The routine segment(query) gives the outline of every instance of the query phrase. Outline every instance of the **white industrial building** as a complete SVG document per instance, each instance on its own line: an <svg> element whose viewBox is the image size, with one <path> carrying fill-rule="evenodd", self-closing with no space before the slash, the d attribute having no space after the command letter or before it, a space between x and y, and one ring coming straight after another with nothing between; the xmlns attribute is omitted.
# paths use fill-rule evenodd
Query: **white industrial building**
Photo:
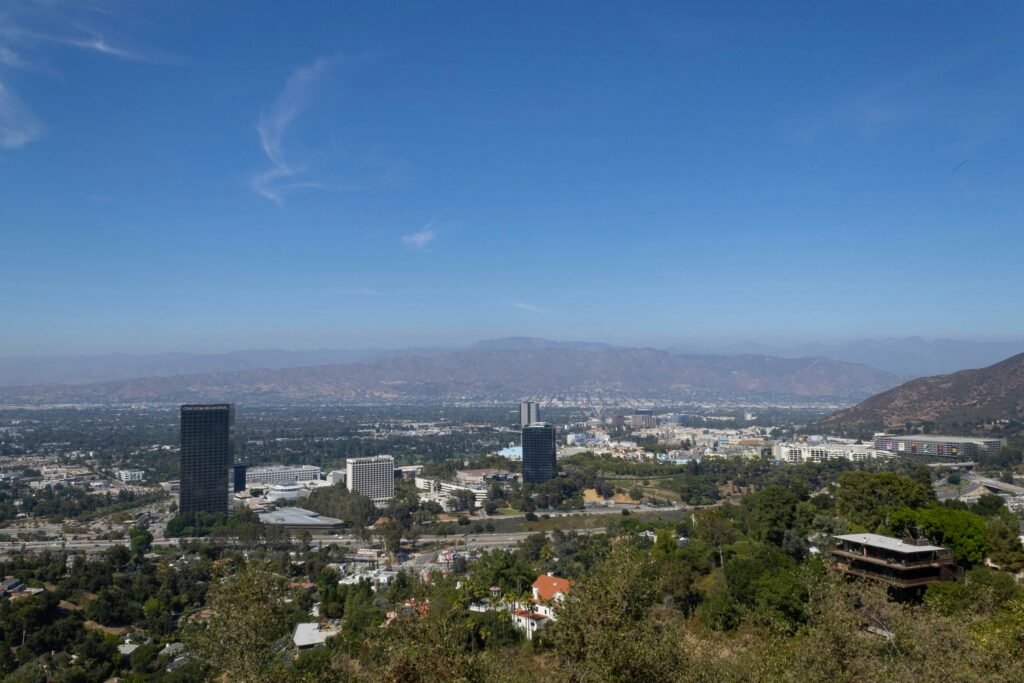
<svg viewBox="0 0 1024 683"><path fill-rule="evenodd" d="M477 508L483 507L487 500L489 492L487 486L461 484L423 477L416 477L415 481L417 488L432 494L436 494L446 501L441 503L443 508L448 511L447 499L459 491L470 491L474 496L474 503Z"/></svg>
<svg viewBox="0 0 1024 683"><path fill-rule="evenodd" d="M346 483L349 491L356 492L368 497L376 504L382 504L394 497L395 493L394 476L395 478L394 458L388 454L378 456L348 459L346 463Z"/></svg>
<svg viewBox="0 0 1024 683"><path fill-rule="evenodd" d="M888 454L878 452L872 444L864 444L829 442L781 442L774 445L773 454L776 460L794 464L806 462L820 463L832 460L846 460L856 462L865 462Z"/></svg>
<svg viewBox="0 0 1024 683"><path fill-rule="evenodd" d="M309 465L290 466L275 465L271 466L253 467L246 470L246 486L257 484L269 485L316 480L320 480L321 472L320 467Z"/></svg>
<svg viewBox="0 0 1024 683"><path fill-rule="evenodd" d="M116 475L119 480L125 483L135 481L143 481L145 477L145 472L142 470L117 470Z"/></svg>

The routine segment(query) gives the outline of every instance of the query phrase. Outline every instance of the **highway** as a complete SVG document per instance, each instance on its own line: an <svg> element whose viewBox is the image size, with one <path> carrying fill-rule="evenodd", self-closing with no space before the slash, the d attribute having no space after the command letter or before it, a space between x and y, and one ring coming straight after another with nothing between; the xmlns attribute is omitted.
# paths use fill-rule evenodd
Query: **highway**
<svg viewBox="0 0 1024 683"><path fill-rule="evenodd" d="M91 539L59 540L44 541L13 541L0 544L0 558L6 559L15 553L25 550L31 551L54 550L64 549L69 552L84 552L88 554L98 553L117 545L128 546L130 542L126 540L97 540ZM153 546L176 546L181 539L154 539Z"/></svg>
<svg viewBox="0 0 1024 683"><path fill-rule="evenodd" d="M0 559L6 559L21 551L64 550L70 553L98 554L116 545L128 546L130 542L127 538L120 540L103 540L63 536L54 540L38 541L28 541L14 540L0 543ZM534 532L525 532L509 533L470 533L439 536L431 535L422 536L417 539L417 544L432 544L477 549L511 547ZM159 505L144 509L152 514L153 523L149 527L154 536L153 547L177 547L181 541L197 541L202 539L184 538L164 538L163 533L169 514L160 514ZM352 535L322 532L311 534L311 542L325 545L342 544L354 547L367 547L367 543ZM605 507L594 506L583 510L561 512L541 513L552 518L611 514L620 515L624 506ZM679 510L682 506L656 507L645 505L628 506L632 512L654 512ZM60 534L61 524L44 524L31 529L56 536ZM417 556L403 565L422 565L431 563L429 556L437 552ZM576 529L578 533L604 533L605 527L590 529Z"/></svg>
<svg viewBox="0 0 1024 683"><path fill-rule="evenodd" d="M20 551L64 550L71 553L97 554L117 545L128 546L129 540L100 540L90 539L62 540L58 539L45 541L14 541L0 544L0 558L5 559ZM439 544L465 548L483 549L490 548L511 547L536 532L515 532L513 533L488 533L438 536L434 535L421 536L417 540L417 544ZM313 535L310 542L327 545L334 544L343 544L353 546L367 546L368 544L351 535ZM156 538L153 542L154 547L176 547L180 542L200 541L204 539L196 538ZM605 528L577 529L578 534L604 533ZM415 564L424 564L424 561L416 561Z"/></svg>

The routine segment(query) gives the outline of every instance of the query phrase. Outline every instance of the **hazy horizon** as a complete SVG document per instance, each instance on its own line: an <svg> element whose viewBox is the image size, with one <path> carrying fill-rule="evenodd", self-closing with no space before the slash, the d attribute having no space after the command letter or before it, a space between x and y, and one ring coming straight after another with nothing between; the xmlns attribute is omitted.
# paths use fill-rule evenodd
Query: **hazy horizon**
<svg viewBox="0 0 1024 683"><path fill-rule="evenodd" d="M820 338L806 339L784 337L778 338L683 338L645 339L614 338L597 335L582 335L562 338L551 335L535 337L526 335L507 334L477 337L455 338L433 342L428 340L359 345L343 343L305 346L261 345L238 346L143 348L116 347L111 349L77 350L71 348L49 352L0 353L0 358L37 357L65 357L117 355L132 355L143 356L169 354L215 355L257 351L299 353L323 351L362 351L366 350L397 351L409 349L462 349L483 342L517 338L532 339L561 343L590 343L621 347L662 349L691 346L703 352L714 353L717 347L729 353L740 347L748 346L769 349L791 350L814 346L838 346L877 342L900 342L918 338L928 345L938 342L952 342L974 344L1024 343L1024 333L1019 337L955 337L949 336L927 337L916 335L901 337Z"/></svg>

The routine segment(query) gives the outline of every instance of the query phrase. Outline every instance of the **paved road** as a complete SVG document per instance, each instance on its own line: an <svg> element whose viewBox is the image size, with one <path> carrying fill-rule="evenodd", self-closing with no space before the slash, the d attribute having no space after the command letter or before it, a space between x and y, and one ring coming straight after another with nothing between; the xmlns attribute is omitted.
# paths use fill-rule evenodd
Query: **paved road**
<svg viewBox="0 0 1024 683"><path fill-rule="evenodd" d="M18 541L0 544L0 558L6 558L22 550L30 550L41 551L46 549L55 550L64 549L69 552L84 552L88 554L99 553L116 545L129 546L129 540L102 540L80 539L79 540L29 541L24 542ZM199 540L197 539L154 539L153 546L177 546L180 540Z"/></svg>
<svg viewBox="0 0 1024 683"><path fill-rule="evenodd" d="M8 558L13 554L22 550L65 550L69 552L99 553L117 545L129 545L128 539L120 540L68 539L66 540L34 541L14 541L0 544L0 558ZM479 549L503 547L512 547L527 537L538 532L524 532L506 533L455 534L442 536L426 535L419 538L418 543L437 543L454 546ZM363 547L368 545L353 536L334 534L327 535L315 535L311 537L313 543L329 544L334 543ZM201 539L154 538L153 547L176 546L182 541L203 540ZM574 531L585 534L604 533L606 529L602 528L580 529ZM418 557L415 564L428 564L428 560L418 561Z"/></svg>
<svg viewBox="0 0 1024 683"><path fill-rule="evenodd" d="M645 504L618 504L610 506L598 505L580 510L564 511L557 511L539 510L535 512L538 516L547 515L553 518L566 517L581 515L606 514L622 514L622 510L626 509L632 512L664 512L691 508L686 505L681 505L677 503L669 506L653 506ZM516 514L514 515L497 515L493 517L481 516L480 519L497 519L520 518L526 514Z"/></svg>

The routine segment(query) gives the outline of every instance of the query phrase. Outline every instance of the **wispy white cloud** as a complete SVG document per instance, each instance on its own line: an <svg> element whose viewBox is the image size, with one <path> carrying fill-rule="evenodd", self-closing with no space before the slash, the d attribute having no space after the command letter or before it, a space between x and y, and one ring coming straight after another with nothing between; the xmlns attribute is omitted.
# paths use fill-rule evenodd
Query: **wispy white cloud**
<svg viewBox="0 0 1024 683"><path fill-rule="evenodd" d="M263 152L272 164L271 168L256 175L251 184L256 192L280 205L285 194L292 189L315 187L322 187L318 181L298 178L306 169L306 164L287 159L284 141L285 135L293 122L309 105L315 87L331 68L335 60L321 57L311 63L295 70L287 80L284 88L270 108L261 115L256 128Z"/></svg>
<svg viewBox="0 0 1024 683"><path fill-rule="evenodd" d="M152 58L126 48L108 43L106 39L97 33L89 36L78 37L70 36L45 36L44 39L66 45L96 52L106 55L134 61L150 61Z"/></svg>
<svg viewBox="0 0 1024 683"><path fill-rule="evenodd" d="M112 44L102 33L88 28L80 27L78 34L70 34L52 33L7 26L0 31L9 41L30 45L34 43L49 43L82 49L117 58L133 61L159 61L157 57L119 45Z"/></svg>
<svg viewBox="0 0 1024 683"><path fill-rule="evenodd" d="M94 19L96 14L106 14L102 21L111 28L118 19L113 12L103 11L102 3L92 6L50 0L46 2L20 2L14 0L0 16L0 77L9 70L31 71L56 75L55 71L47 64L47 54L54 44L97 53L117 59L137 61L165 61L126 47L109 38L109 31L99 29ZM30 108L0 79L0 148L14 149L22 147L42 137L46 127L33 113Z"/></svg>
<svg viewBox="0 0 1024 683"><path fill-rule="evenodd" d="M437 237L431 223L426 226L417 232L402 236L401 241L408 248L416 250L427 250L430 245Z"/></svg>
<svg viewBox="0 0 1024 683"><path fill-rule="evenodd" d="M44 126L25 104L0 82L0 148L17 149L42 137L45 131Z"/></svg>
<svg viewBox="0 0 1024 683"><path fill-rule="evenodd" d="M547 310L543 308L529 303L523 302L515 302L511 304L514 307L521 310L533 313L547 313Z"/></svg>
<svg viewBox="0 0 1024 683"><path fill-rule="evenodd" d="M302 134L298 121L306 110L315 104L315 95L343 59L339 55L319 58L293 71L271 106L260 114L256 127L261 148L271 167L250 176L252 190L281 206L292 191L313 189L341 193L355 193L373 191L399 182L407 166L404 161L388 158L374 149L364 149L354 152L332 138L314 150L302 150L295 141ZM344 64L363 64L376 58L372 53L344 59Z"/></svg>
<svg viewBox="0 0 1024 683"><path fill-rule="evenodd" d="M121 29L132 24L130 6L119 6L116 10L99 4L90 6L77 2L20 2L14 0L13 11L0 17L0 63L7 63L4 54L9 58L13 54L22 62L18 66L26 66L25 54L16 54L15 47L37 58L45 45L60 45L125 60L144 62L176 62L178 58L152 50L129 45L132 41Z"/></svg>

